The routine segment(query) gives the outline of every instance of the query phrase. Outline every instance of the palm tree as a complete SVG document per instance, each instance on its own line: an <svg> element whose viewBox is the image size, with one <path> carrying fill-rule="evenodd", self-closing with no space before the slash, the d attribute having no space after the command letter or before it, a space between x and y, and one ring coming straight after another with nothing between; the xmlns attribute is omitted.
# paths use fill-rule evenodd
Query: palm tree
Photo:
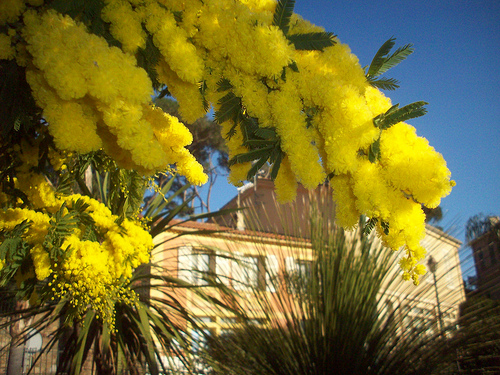
<svg viewBox="0 0 500 375"><path fill-rule="evenodd" d="M276 375L337 374L427 374L457 371L456 358L457 345L452 346L451 340L455 327L438 323L433 311L414 319L409 319L410 310L419 308L419 298L433 298L434 284L425 282L417 288L408 282L404 283L399 275L396 254L380 245L378 239L362 235L364 220L360 221L359 230L353 233L330 227L312 210L309 217L311 238L307 241L314 257L309 267L301 267L283 274L276 293L268 293L256 288L241 303L241 313L246 313L246 319L234 328L232 333L213 338L205 354L217 374L271 374ZM248 312L256 310L247 306L258 304L258 317ZM403 296L398 301L392 298L395 290ZM260 326L255 324L257 317L264 323ZM284 248L279 252L285 254L289 249ZM290 248L294 245L291 237Z"/></svg>
<svg viewBox="0 0 500 375"><path fill-rule="evenodd" d="M476 215L469 218L466 224L466 240L469 244L473 240L488 232L498 223L499 219L497 216L485 215L481 213Z"/></svg>
<svg viewBox="0 0 500 375"><path fill-rule="evenodd" d="M178 357L186 368L190 368L189 359L190 336L185 333L186 321L191 327L198 328L198 323L186 308L177 301L178 288L191 288L189 284L172 276L168 271L156 264L151 263L138 267L131 279L123 281L122 290L132 290L131 298L127 303L110 295L107 304L114 307L115 315L114 328L102 320L94 310L89 309L80 320L72 312L71 301L65 299L32 307L24 306L9 314L14 318L0 326L15 326L16 322L32 321L17 334L22 338L18 342L23 343L29 338L28 333L35 328L39 333L55 325L59 325L33 363L32 368L45 354L59 347L59 359L57 365L57 374L80 374L86 363L94 368L97 375L115 375L127 371L131 374L142 374L147 371L151 374L157 374L169 371L169 363L160 359ZM102 174L94 174L92 187L84 184L79 188L94 196L113 210L127 216L135 212L141 203L144 192L141 177L134 172L116 169ZM163 186L148 199L148 204L141 208L143 219L149 223L149 231L153 239L166 230L172 229L171 220L188 207L192 198L184 200L172 209L167 209L173 200L183 195L190 185L185 185L175 191L171 191L176 176L172 176ZM192 215L185 221L211 217L218 213L209 213L200 215ZM124 179L128 190L127 194L123 193L122 184L115 183L118 178ZM155 288L158 293L150 294L150 288ZM157 240L153 254L161 244ZM19 373L20 364L13 373Z"/></svg>

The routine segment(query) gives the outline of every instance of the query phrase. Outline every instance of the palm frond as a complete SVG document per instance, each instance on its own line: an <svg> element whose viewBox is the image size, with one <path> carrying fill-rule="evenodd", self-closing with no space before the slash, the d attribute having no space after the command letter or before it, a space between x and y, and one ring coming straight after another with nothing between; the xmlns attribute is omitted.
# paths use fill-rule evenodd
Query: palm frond
<svg viewBox="0 0 500 375"><path fill-rule="evenodd" d="M374 236L361 235L365 222L360 220L360 231L351 233L327 226L320 215L314 210L306 217L310 224L310 237L299 244L297 237L290 237L290 242L276 249L265 243L258 245L262 256L270 253L281 254L283 264L290 253L310 261L308 269L302 267L285 271L279 279L276 292L272 293L249 287L241 297L241 310L245 315L244 320L233 328L233 333L214 338L206 356L219 366L221 374L293 374L418 374L453 372L454 349L450 352L450 341L444 338L453 336L453 325L437 325L434 307L422 309L422 300L427 304L434 296L434 285L426 281L416 289L412 284L402 282L399 274L397 254L381 246ZM461 293L457 288L452 295ZM420 315L414 316L416 310Z"/></svg>

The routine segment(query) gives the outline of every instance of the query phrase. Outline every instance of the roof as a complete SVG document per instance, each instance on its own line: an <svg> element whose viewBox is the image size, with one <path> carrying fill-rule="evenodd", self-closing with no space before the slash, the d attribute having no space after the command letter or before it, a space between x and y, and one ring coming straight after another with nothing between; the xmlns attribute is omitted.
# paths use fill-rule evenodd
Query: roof
<svg viewBox="0 0 500 375"><path fill-rule="evenodd" d="M193 232L200 231L205 231L208 233L196 233L200 235L212 235L217 234L227 236L246 238L258 237L260 239L266 239L272 241L276 241L280 242L285 241L290 242L297 242L310 244L310 240L303 238L269 232L258 231L246 229L242 230L214 223L193 221L187 221L176 219L172 219L171 224L170 231L187 231L192 230Z"/></svg>

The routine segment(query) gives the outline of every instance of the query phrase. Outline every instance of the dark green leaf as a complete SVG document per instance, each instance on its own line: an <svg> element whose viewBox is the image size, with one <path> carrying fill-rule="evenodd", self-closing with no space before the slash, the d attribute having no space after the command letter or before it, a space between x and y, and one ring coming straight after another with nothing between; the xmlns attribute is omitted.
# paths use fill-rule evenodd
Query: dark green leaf
<svg viewBox="0 0 500 375"><path fill-rule="evenodd" d="M247 141L246 142L245 140L244 145L252 149L256 148L260 148L268 146L273 145L276 143L276 140L268 140L256 139L252 139Z"/></svg>
<svg viewBox="0 0 500 375"><path fill-rule="evenodd" d="M283 152L279 151L278 155L274 161L273 162L271 172L271 179L274 180L275 180L278 174L282 159L283 155Z"/></svg>
<svg viewBox="0 0 500 375"><path fill-rule="evenodd" d="M399 48L390 56L388 56L382 65L377 71L377 75L381 75L391 68L396 66L401 62L405 60L408 56L414 52L414 49L412 48L412 44L408 44Z"/></svg>
<svg viewBox="0 0 500 375"><path fill-rule="evenodd" d="M386 113L376 116L373 121L374 125L382 130L388 129L395 124L425 115L428 111L423 107L429 103L423 101L419 101L407 105L399 109L399 104L392 106Z"/></svg>
<svg viewBox="0 0 500 375"><path fill-rule="evenodd" d="M153 87L155 90L160 89L161 85L158 81L158 74L156 68L158 62L161 55L161 53L156 45L154 44L152 36L148 33L147 35L145 48L139 48L136 55L137 57L137 62L138 66L142 68L147 72L149 77L153 83Z"/></svg>
<svg viewBox="0 0 500 375"><path fill-rule="evenodd" d="M88 310L86 314L85 319L82 326L82 330L78 337L78 340L76 344L76 352L71 362L71 370L74 375L79 375L81 370L84 359L85 350L87 342L87 338L90 330L92 326L92 321L94 320L95 314L92 310Z"/></svg>
<svg viewBox="0 0 500 375"><path fill-rule="evenodd" d="M166 96L172 96L172 95L168 89L168 87L159 87L160 91L156 99L160 99Z"/></svg>
<svg viewBox="0 0 500 375"><path fill-rule="evenodd" d="M366 74L367 79L370 84L375 87L386 90L394 90L399 87L397 80L391 78L381 79L376 79L374 78L381 75L391 68L397 65L408 57L414 51L411 44L406 45L397 49L393 54L389 55L390 51L393 47L395 43L395 38L391 38L385 42L377 52L370 65Z"/></svg>
<svg viewBox="0 0 500 375"><path fill-rule="evenodd" d="M295 61L291 61L293 62L288 65L288 66L291 70L295 72L299 72L298 66L297 65Z"/></svg>
<svg viewBox="0 0 500 375"><path fill-rule="evenodd" d="M237 118L242 108L241 103L241 99L235 96L235 93L230 92L219 100L220 107L218 111L215 112L215 120L220 124L228 120Z"/></svg>
<svg viewBox="0 0 500 375"><path fill-rule="evenodd" d="M374 78L368 77L368 82L374 87L378 88L382 90L387 90L392 91L400 87L399 85L399 81L393 78Z"/></svg>
<svg viewBox="0 0 500 375"><path fill-rule="evenodd" d="M239 163L250 162L261 158L265 156L268 158L274 147L270 146L268 147L262 148L250 151L246 153L236 155L229 161L229 165L233 165L237 163Z"/></svg>
<svg viewBox="0 0 500 375"><path fill-rule="evenodd" d="M288 35L290 20L293 13L294 8L295 4L295 0L279 0L276 6L273 19L273 25L279 27L283 32L286 37Z"/></svg>
<svg viewBox="0 0 500 375"><path fill-rule="evenodd" d="M183 19L183 13L180 11L172 11L172 13L174 16L176 23L178 24L182 23Z"/></svg>
<svg viewBox="0 0 500 375"><path fill-rule="evenodd" d="M376 141L371 144L370 147L368 156L371 163L374 163L379 160L380 156L380 136Z"/></svg>
<svg viewBox="0 0 500 375"><path fill-rule="evenodd" d="M318 50L322 51L324 48L332 46L336 43L334 39L335 35L329 32L311 32L313 33L296 34L288 36L289 41L294 45L296 50Z"/></svg>
<svg viewBox="0 0 500 375"><path fill-rule="evenodd" d="M286 67L283 67L282 74L281 73L281 78L285 83L286 81Z"/></svg>
<svg viewBox="0 0 500 375"><path fill-rule="evenodd" d="M233 87L229 80L225 78L221 78L217 83L217 92L223 92L229 90L231 90Z"/></svg>
<svg viewBox="0 0 500 375"><path fill-rule="evenodd" d="M387 56L392 48L394 47L395 43L395 38L391 38L385 42L379 49L375 55L370 65L367 73L367 77L375 77L379 75L379 71L383 65L386 60Z"/></svg>
<svg viewBox="0 0 500 375"><path fill-rule="evenodd" d="M383 229L385 235L388 235L389 233L389 223L384 221L381 221L381 226Z"/></svg>
<svg viewBox="0 0 500 375"><path fill-rule="evenodd" d="M259 129L255 130L254 134L259 137L266 140L276 140L277 138L277 134L275 129L273 128L257 128Z"/></svg>
<svg viewBox="0 0 500 375"><path fill-rule="evenodd" d="M67 195L71 194L71 186L73 182L73 179L70 173L65 173L60 176L59 182L57 186L56 192L59 194L63 194Z"/></svg>
<svg viewBox="0 0 500 375"><path fill-rule="evenodd" d="M255 175L263 166L267 161L269 157L267 156L269 155L266 155L262 157L257 161L255 162L249 170L247 174L247 180L251 180Z"/></svg>
<svg viewBox="0 0 500 375"><path fill-rule="evenodd" d="M376 218L370 218L366 223L363 228L362 234L366 236L368 236L372 231L375 227L378 221L378 219Z"/></svg>

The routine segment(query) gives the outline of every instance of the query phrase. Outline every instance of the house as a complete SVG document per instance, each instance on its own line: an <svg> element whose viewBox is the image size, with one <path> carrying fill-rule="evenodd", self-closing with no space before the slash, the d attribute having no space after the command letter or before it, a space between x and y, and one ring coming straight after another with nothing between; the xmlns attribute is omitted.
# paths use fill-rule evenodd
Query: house
<svg viewBox="0 0 500 375"><path fill-rule="evenodd" d="M262 306L255 302L251 289L256 287L263 293L275 293L284 286L279 281L283 279L283 274L296 270L306 274L315 257L311 244L307 218L316 215L324 216L327 230L334 225L334 206L328 186L320 186L312 193L299 186L297 199L293 205L276 205L272 181L264 178L256 178L253 183L248 184L239 189L238 195L227 203L224 208L250 207L245 210L226 215L210 223L192 222L181 223L162 235L159 240L165 244L158 250L164 255L157 259L170 273L211 293L214 297L223 298L211 285L213 280L239 292L240 297L228 302L244 308L246 313L251 314L256 324L266 324ZM461 242L437 228L427 225L424 245L428 250L427 262L433 270L423 277L420 286L416 287L410 282L402 281L399 276L399 267L393 267L390 272L401 281L382 289L384 294L380 299L385 305L380 309L392 309L396 306L405 306L396 310L402 329L417 329L425 326L429 333L438 333L446 327L454 326L458 318L460 304L465 300L465 296L458 254ZM195 290L188 288L178 294L178 299L201 321L205 323L206 330L213 334L220 334L232 329L237 321L237 317L225 311L214 309L213 305L197 296ZM311 215L314 206L317 210Z"/></svg>
<svg viewBox="0 0 500 375"><path fill-rule="evenodd" d="M488 218L491 222L490 229L472 240L469 244L472 250L476 272L474 295L481 295L493 299L500 300L500 219L497 217Z"/></svg>

